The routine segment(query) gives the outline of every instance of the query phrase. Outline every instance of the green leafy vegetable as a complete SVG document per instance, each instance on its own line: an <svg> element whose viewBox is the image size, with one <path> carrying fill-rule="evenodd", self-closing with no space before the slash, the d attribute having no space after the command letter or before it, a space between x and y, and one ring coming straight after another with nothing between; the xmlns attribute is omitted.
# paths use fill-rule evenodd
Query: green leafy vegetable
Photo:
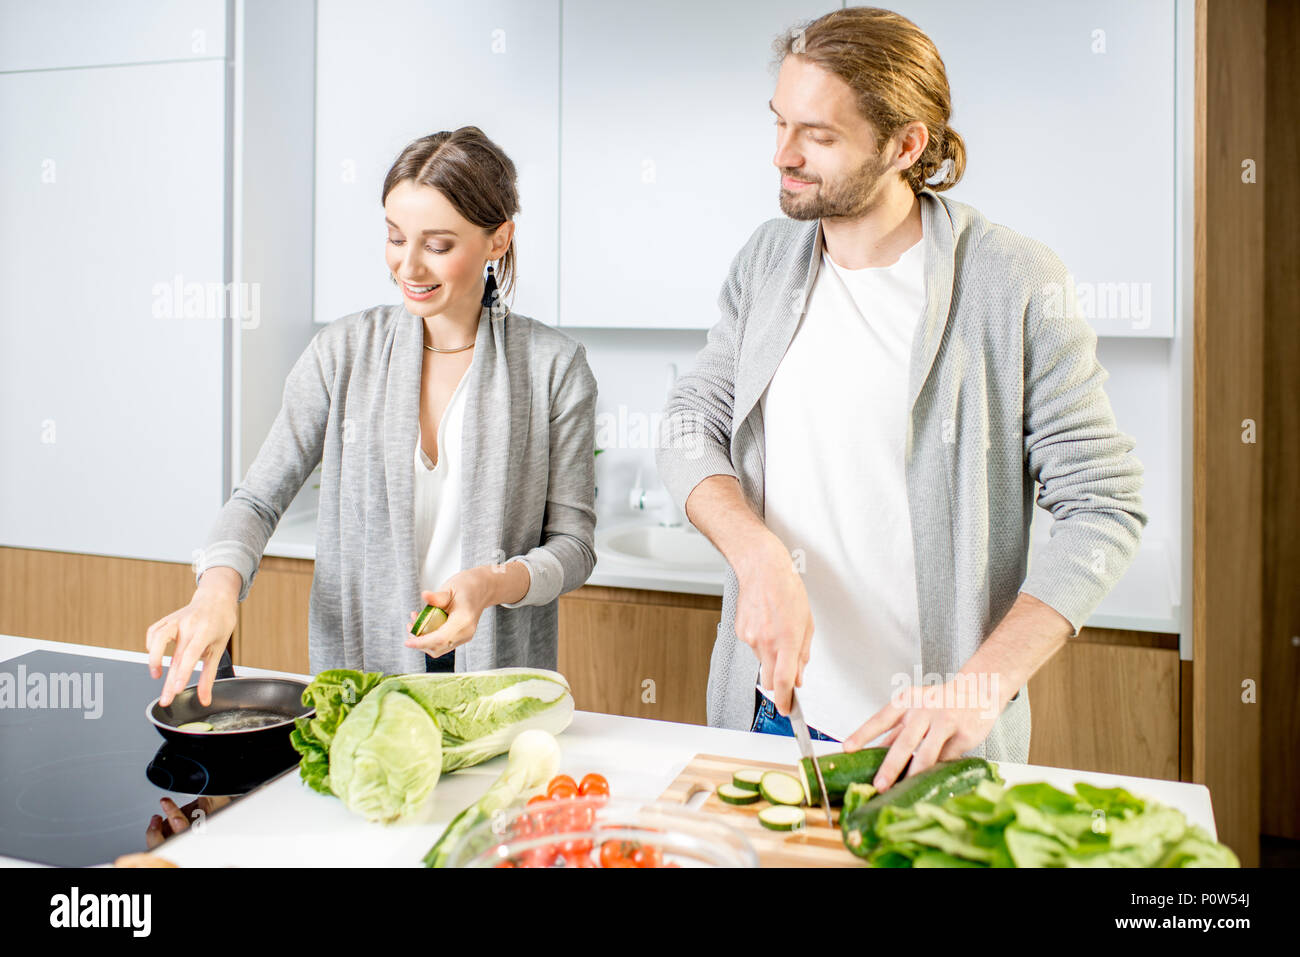
<svg viewBox="0 0 1300 957"><path fill-rule="evenodd" d="M320 672L302 694L303 704L314 708L316 713L312 718L296 718L295 727L290 736L291 743L302 756L300 763L300 775L309 786L321 793L332 794L328 777L330 745L339 726L348 713L384 678L381 672L367 673L345 669L334 669Z"/></svg>
<svg viewBox="0 0 1300 957"><path fill-rule="evenodd" d="M330 749L330 782L332 790L349 808L371 820L390 822L398 819L417 820L423 816L442 769L442 741L436 720L410 697L401 694L369 695L348 716L336 733Z"/></svg>
<svg viewBox="0 0 1300 957"><path fill-rule="evenodd" d="M463 811L453 820L423 859L425 866L435 868L447 866L457 843L495 813L540 790L558 771L560 756L559 746L553 735L537 728L520 733L511 745L506 769L480 800Z"/></svg>
<svg viewBox="0 0 1300 957"><path fill-rule="evenodd" d="M1121 788L1102 789L1080 782L1071 795L1041 781L1010 786L985 780L972 791L937 802L922 802L909 807L883 807L874 824L875 843L866 859L876 867L1241 867L1232 849L1213 840L1202 828L1189 824L1180 810L1142 799Z"/></svg>
<svg viewBox="0 0 1300 957"><path fill-rule="evenodd" d="M492 671L443 674L433 673L390 676L339 669L320 673L304 693L303 701L316 707L316 716L298 720L290 740L302 756L299 773L314 790L338 795L351 808L371 819L387 821L420 817L441 774L477 764L506 752L520 732L535 728L558 735L571 722L574 706L568 683L560 673L541 669L507 668Z"/></svg>

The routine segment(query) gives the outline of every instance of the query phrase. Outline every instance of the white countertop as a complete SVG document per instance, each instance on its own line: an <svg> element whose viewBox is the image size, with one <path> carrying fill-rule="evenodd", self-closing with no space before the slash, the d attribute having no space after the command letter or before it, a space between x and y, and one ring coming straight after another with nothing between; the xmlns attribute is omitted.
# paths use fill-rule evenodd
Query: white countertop
<svg viewBox="0 0 1300 957"><path fill-rule="evenodd" d="M386 826L370 823L349 812L339 800L310 791L299 779L296 768L211 816L201 829L193 829L169 840L154 852L183 866L416 866L452 817L477 799L504 769L505 755L481 765L446 775L438 782L433 824ZM591 771L606 775L614 798L654 801L698 752L733 755L740 759L796 763L795 742L790 738L578 711L570 727L558 739L562 751L561 771L578 778ZM1007 782L1046 781L1069 792L1080 779L1101 787L1121 786L1138 795L1181 809L1189 821L1216 835L1209 791L1204 785L1000 762L998 771ZM145 654L0 635L0 661L40 649L146 662ZM238 666L239 675L275 675L280 673ZM833 742L813 742L819 753L835 750ZM22 864L2 857L0 863Z"/></svg>
<svg viewBox="0 0 1300 957"><path fill-rule="evenodd" d="M1144 539L1130 569L1100 604L1087 623L1088 627L1171 633L1180 632L1180 608L1174 600L1176 590L1169 553L1165 541ZM602 527L612 520L601 514L597 527L597 562L586 584L590 585L717 596L723 593L723 568L713 571L681 570L662 565L621 561L601 548ZM287 514L269 541L265 555L315 560L315 513L301 513L297 515ZM1030 562L1047 539L1035 534L1030 543ZM614 519L619 527L637 519Z"/></svg>

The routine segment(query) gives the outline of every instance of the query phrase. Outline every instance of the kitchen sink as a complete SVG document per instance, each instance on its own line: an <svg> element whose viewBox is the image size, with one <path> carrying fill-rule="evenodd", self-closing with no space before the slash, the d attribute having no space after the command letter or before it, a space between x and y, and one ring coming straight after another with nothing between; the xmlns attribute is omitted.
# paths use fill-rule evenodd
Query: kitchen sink
<svg viewBox="0 0 1300 957"><path fill-rule="evenodd" d="M692 528L684 526L634 525L613 530L597 539L597 550L616 560L651 567L717 572L725 570L726 561L704 535Z"/></svg>

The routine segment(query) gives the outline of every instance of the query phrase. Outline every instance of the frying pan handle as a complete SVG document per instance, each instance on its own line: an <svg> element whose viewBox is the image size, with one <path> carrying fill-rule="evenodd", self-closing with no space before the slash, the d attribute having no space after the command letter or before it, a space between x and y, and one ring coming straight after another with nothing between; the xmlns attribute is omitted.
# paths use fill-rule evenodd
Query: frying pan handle
<svg viewBox="0 0 1300 957"><path fill-rule="evenodd" d="M219 679L236 677L229 648L225 648L217 668L216 677Z"/></svg>

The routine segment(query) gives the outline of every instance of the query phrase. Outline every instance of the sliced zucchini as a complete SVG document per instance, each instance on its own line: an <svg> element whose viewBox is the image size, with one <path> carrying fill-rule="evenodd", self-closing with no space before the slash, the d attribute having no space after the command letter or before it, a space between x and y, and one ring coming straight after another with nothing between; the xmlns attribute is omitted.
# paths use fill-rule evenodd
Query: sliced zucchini
<svg viewBox="0 0 1300 957"><path fill-rule="evenodd" d="M762 809L758 814L759 821L762 826L775 831L793 831L803 829L806 821L806 814L802 808L786 805L775 805Z"/></svg>
<svg viewBox="0 0 1300 957"><path fill-rule="evenodd" d="M214 730L214 726L210 723L205 721L192 721L177 726L177 730L188 732L210 732Z"/></svg>
<svg viewBox="0 0 1300 957"><path fill-rule="evenodd" d="M843 800L849 784L872 781L883 763L890 748L865 748L858 751L822 755L817 758L831 803L838 804ZM820 803L821 798L820 789L810 759L805 758L800 761L800 775L807 787L810 804Z"/></svg>
<svg viewBox="0 0 1300 957"><path fill-rule="evenodd" d="M728 784L717 787L717 794L720 800L726 803L736 805L743 805L757 802L760 796L758 792Z"/></svg>
<svg viewBox="0 0 1300 957"><path fill-rule="evenodd" d="M765 771L761 769L747 768L738 770L733 775L732 786L758 793L759 783Z"/></svg>
<svg viewBox="0 0 1300 957"><path fill-rule="evenodd" d="M797 806L804 802L805 793L802 783L791 774L779 771L767 771L761 776L759 784L759 792L764 799L775 805Z"/></svg>
<svg viewBox="0 0 1300 957"><path fill-rule="evenodd" d="M983 781L1000 781L995 765L977 756L941 762L912 777L897 781L887 790L858 803L856 796L851 808L848 794L845 799L846 810L841 816L842 836L847 847L860 857L867 857L879 841L876 831L877 820L885 807L910 808L921 802L940 803L950 797L972 791Z"/></svg>
<svg viewBox="0 0 1300 957"><path fill-rule="evenodd" d="M443 609L427 604L417 617L410 631L411 635L420 636L426 634L438 628L447 621L447 613Z"/></svg>
<svg viewBox="0 0 1300 957"><path fill-rule="evenodd" d="M873 785L866 783L850 783L844 795L842 816L852 814L857 807L865 803L877 795L877 790Z"/></svg>

